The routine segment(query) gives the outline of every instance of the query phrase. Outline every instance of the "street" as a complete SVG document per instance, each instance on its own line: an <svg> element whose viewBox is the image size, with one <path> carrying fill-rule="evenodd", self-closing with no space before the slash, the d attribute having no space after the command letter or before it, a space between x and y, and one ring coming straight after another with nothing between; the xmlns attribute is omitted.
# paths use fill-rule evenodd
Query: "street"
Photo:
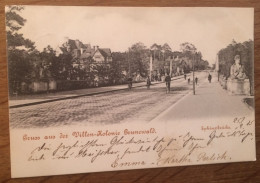
<svg viewBox="0 0 260 183"><path fill-rule="evenodd" d="M149 122L190 92L192 89L192 82L188 85L187 80L182 79L175 80L171 82L171 90L170 94L166 94L165 82L151 86L150 90L144 87L133 88L131 91L125 90L109 92L101 94L70 99L52 102L36 105L10 109L10 122L11 128L38 128L55 127L69 125L97 125L122 123L136 121ZM206 82L207 73L203 72L196 74L200 82Z"/></svg>

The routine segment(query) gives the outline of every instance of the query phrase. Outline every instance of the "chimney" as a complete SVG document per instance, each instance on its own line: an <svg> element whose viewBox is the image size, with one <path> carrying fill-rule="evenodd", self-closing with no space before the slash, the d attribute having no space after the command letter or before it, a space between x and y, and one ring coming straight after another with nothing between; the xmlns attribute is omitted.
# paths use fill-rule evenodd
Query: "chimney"
<svg viewBox="0 0 260 183"><path fill-rule="evenodd" d="M94 46L94 49L95 51L99 49L99 46Z"/></svg>
<svg viewBox="0 0 260 183"><path fill-rule="evenodd" d="M68 37L64 37L64 41L63 39L64 43L68 43L69 38Z"/></svg>

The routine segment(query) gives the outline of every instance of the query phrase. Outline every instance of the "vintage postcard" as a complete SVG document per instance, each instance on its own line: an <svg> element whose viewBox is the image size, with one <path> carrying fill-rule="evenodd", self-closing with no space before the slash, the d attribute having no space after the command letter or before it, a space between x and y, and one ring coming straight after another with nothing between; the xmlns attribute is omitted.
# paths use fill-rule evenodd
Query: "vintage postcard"
<svg viewBox="0 0 260 183"><path fill-rule="evenodd" d="M254 75L254 8L209 8L131 7L80 7L58 6L14 6L5 7L8 62L11 165L12 178L122 170L193 165L252 161L256 161L255 138Z"/></svg>

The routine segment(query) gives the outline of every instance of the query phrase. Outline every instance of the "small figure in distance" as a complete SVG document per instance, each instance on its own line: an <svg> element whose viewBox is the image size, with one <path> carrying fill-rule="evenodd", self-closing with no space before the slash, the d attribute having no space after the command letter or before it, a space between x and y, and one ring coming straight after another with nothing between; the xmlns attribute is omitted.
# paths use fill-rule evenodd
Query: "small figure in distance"
<svg viewBox="0 0 260 183"><path fill-rule="evenodd" d="M184 79L186 80L186 76L187 77L185 73L184 75Z"/></svg>
<svg viewBox="0 0 260 183"><path fill-rule="evenodd" d="M132 77L130 75L128 79L127 78L128 86L128 90L131 90L132 86Z"/></svg>
<svg viewBox="0 0 260 183"><path fill-rule="evenodd" d="M190 78L188 78L188 84L190 84Z"/></svg>
<svg viewBox="0 0 260 183"><path fill-rule="evenodd" d="M209 83L211 83L212 77L210 73L209 72L208 79Z"/></svg>
<svg viewBox="0 0 260 183"><path fill-rule="evenodd" d="M165 76L166 89L166 93L170 93L170 89L171 77L170 77L168 72L166 78Z"/></svg>
<svg viewBox="0 0 260 183"><path fill-rule="evenodd" d="M147 89L150 89L151 81L149 75L147 78Z"/></svg>
<svg viewBox="0 0 260 183"><path fill-rule="evenodd" d="M198 78L196 76L195 80L196 86L198 82Z"/></svg>

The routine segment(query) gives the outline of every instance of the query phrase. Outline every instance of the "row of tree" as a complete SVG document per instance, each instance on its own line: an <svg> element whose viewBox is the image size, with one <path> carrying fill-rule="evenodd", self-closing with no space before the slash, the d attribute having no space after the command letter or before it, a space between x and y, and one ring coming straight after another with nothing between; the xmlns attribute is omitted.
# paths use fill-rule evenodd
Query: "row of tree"
<svg viewBox="0 0 260 183"><path fill-rule="evenodd" d="M173 52L169 45L166 43L162 46L155 43L149 48L144 45L144 44L140 42L131 46L127 52L113 52L113 59L116 64L121 66L120 68L133 75L139 75L145 78L149 73L149 69L150 57L152 57L153 63L153 69L157 69L160 75L165 75L165 66L169 64L169 59L175 59L178 55L178 57L179 61L185 60L186 61L194 64L194 69L197 70L203 70L208 69L209 65L208 61L202 59L202 55L193 44L186 42L181 44L180 47L181 52ZM192 64L184 64L184 72L190 72L193 68Z"/></svg>
<svg viewBox="0 0 260 183"><path fill-rule="evenodd" d="M154 60L158 60L161 66L160 74L163 74L163 68L165 64L165 59L172 55L173 53L169 45L166 42L163 46L155 44L148 48L141 42L134 44L125 52L112 52L112 61L109 65L95 64L95 61L91 58L83 63L84 67L81 67L82 63L76 66L72 63L80 63L79 58L74 58L70 52L65 52L61 54L57 55L55 50L51 46L47 46L41 52L36 49L34 44L31 40L24 38L23 34L19 34L19 30L25 25L26 20L18 14L25 8L22 6L9 6L6 15L7 37L9 81L10 92L19 92L22 83L30 83L33 81L45 81L47 82L51 80L84 80L93 86L96 79L105 80L109 84L120 82L127 77L134 77L139 76L143 78L147 77L149 74L149 68L150 56ZM194 67L196 69L204 69L208 62L203 60L201 53L197 51L196 47L190 43L183 43L181 46L181 56L196 60ZM193 68L186 68L187 72Z"/></svg>

